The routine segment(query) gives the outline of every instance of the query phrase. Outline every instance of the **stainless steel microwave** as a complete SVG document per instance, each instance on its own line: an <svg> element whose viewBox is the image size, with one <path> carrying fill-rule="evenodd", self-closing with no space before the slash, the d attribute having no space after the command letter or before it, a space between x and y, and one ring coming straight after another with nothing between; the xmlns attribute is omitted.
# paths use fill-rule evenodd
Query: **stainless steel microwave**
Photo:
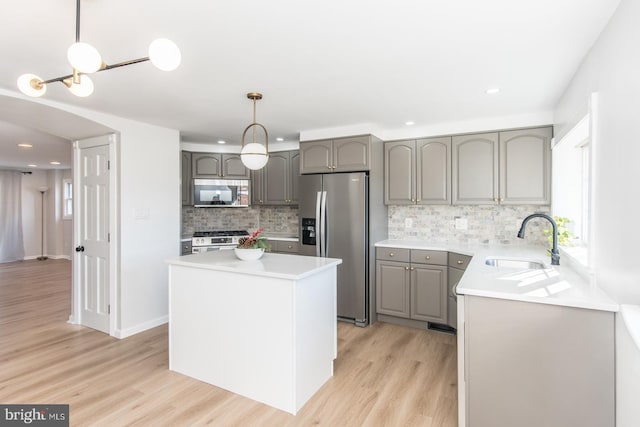
<svg viewBox="0 0 640 427"><path fill-rule="evenodd" d="M194 207L248 207L250 203L250 187L249 180L210 179L194 179Z"/></svg>

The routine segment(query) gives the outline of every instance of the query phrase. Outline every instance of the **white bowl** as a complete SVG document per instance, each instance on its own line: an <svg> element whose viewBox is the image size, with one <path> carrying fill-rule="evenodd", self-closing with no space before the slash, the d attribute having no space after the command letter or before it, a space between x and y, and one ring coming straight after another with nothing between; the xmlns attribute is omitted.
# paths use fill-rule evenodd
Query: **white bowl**
<svg viewBox="0 0 640 427"><path fill-rule="evenodd" d="M249 261L256 260L260 259L264 253L264 248L249 248L245 249L241 248L234 248L235 256L241 260Z"/></svg>

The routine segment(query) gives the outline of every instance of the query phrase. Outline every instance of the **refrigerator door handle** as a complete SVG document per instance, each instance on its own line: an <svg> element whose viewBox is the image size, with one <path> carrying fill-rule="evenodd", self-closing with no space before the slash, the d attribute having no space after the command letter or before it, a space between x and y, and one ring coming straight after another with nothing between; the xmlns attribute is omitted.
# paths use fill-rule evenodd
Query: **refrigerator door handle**
<svg viewBox="0 0 640 427"><path fill-rule="evenodd" d="M322 232L324 244L324 252L322 256L327 257L329 253L329 236L327 231L328 225L328 209L327 192L323 190L322 199L322 211L324 217L322 221Z"/></svg>
<svg viewBox="0 0 640 427"><path fill-rule="evenodd" d="M326 191L322 191L321 194L320 220L320 233L321 247L321 251L320 256L325 257L327 256L327 242L328 244L326 225L326 213L327 215L326 206Z"/></svg>
<svg viewBox="0 0 640 427"><path fill-rule="evenodd" d="M321 192L318 190L316 198L316 210L315 221L316 243L316 256L321 256L323 243L323 235L320 227L321 215Z"/></svg>

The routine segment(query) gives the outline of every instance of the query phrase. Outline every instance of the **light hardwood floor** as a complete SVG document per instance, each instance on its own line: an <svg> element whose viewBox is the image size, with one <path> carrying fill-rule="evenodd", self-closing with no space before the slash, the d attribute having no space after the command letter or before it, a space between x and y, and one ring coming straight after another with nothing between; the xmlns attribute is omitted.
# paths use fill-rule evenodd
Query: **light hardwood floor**
<svg viewBox="0 0 640 427"><path fill-rule="evenodd" d="M99 425L104 426L184 426L201 425L224 426L422 426L426 427L455 426L457 421L456 345L454 336L430 331L412 329L379 322L368 328L360 328L344 323L338 325L338 357L335 363L334 375L295 417L262 404L168 370L167 325L121 340L90 329L66 323L70 312L71 262L64 260L33 261L0 264L0 403L69 404L71 426Z"/></svg>

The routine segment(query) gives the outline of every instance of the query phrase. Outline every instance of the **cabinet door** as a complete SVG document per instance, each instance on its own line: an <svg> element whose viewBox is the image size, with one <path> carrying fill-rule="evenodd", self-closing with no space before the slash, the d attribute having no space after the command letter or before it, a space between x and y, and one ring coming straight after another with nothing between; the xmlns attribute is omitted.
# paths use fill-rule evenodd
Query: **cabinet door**
<svg viewBox="0 0 640 427"><path fill-rule="evenodd" d="M447 324L453 328L457 328L457 299L454 292L455 287L462 277L464 273L464 270L456 268L448 267L448 293L447 316Z"/></svg>
<svg viewBox="0 0 640 427"><path fill-rule="evenodd" d="M366 171L370 169L370 136L355 137L333 140L333 157L332 168L334 172L343 172Z"/></svg>
<svg viewBox="0 0 640 427"><path fill-rule="evenodd" d="M249 179L250 175L250 170L244 166L242 162L239 154L221 154L222 168L222 177L226 178L235 179Z"/></svg>
<svg viewBox="0 0 640 427"><path fill-rule="evenodd" d="M332 171L332 140L323 140L321 141L313 141L300 143L300 171L302 174L309 173L326 173Z"/></svg>
<svg viewBox="0 0 640 427"><path fill-rule="evenodd" d="M498 133L487 133L485 134L457 136L452 138L452 180L453 196L452 200L454 204L498 204Z"/></svg>
<svg viewBox="0 0 640 427"><path fill-rule="evenodd" d="M270 154L268 163L265 167L265 204L272 205L283 205L288 203L287 187L288 181L288 170L289 156L288 152L279 152Z"/></svg>
<svg viewBox="0 0 640 427"><path fill-rule="evenodd" d="M185 151L181 151L181 190L182 206L189 206L193 205L193 187L191 163L192 161L191 152Z"/></svg>
<svg viewBox="0 0 640 427"><path fill-rule="evenodd" d="M450 169L451 145L451 137L444 137L442 138L436 138L424 139L416 141L416 191L415 195L417 204L451 204L451 176Z"/></svg>
<svg viewBox="0 0 640 427"><path fill-rule="evenodd" d="M410 318L410 288L409 283L410 279L409 264L383 261L376 261L376 299L377 313L406 318Z"/></svg>
<svg viewBox="0 0 640 427"><path fill-rule="evenodd" d="M265 180L264 181L265 168L256 170L252 170L250 175L251 179L251 196L252 204L257 205L263 205L265 198L264 192Z"/></svg>
<svg viewBox="0 0 640 427"><path fill-rule="evenodd" d="M192 153L192 166L193 178L217 178L221 176L221 158L220 154L214 153Z"/></svg>
<svg viewBox="0 0 640 427"><path fill-rule="evenodd" d="M384 143L384 203L387 205L406 205L415 203L415 176L416 172L415 159L415 141L396 141Z"/></svg>
<svg viewBox="0 0 640 427"><path fill-rule="evenodd" d="M500 202L506 204L550 204L551 156L550 144L552 135L552 127L503 132L499 133L500 147Z"/></svg>
<svg viewBox="0 0 640 427"><path fill-rule="evenodd" d="M298 150L289 152L290 157L289 180L289 196L290 204L294 205L298 205L298 201L300 174L300 154Z"/></svg>
<svg viewBox="0 0 640 427"><path fill-rule="evenodd" d="M448 320L447 315L447 267L443 266L433 266L419 265L411 264L411 306L410 317L416 320L429 321L437 323L446 324Z"/></svg>

